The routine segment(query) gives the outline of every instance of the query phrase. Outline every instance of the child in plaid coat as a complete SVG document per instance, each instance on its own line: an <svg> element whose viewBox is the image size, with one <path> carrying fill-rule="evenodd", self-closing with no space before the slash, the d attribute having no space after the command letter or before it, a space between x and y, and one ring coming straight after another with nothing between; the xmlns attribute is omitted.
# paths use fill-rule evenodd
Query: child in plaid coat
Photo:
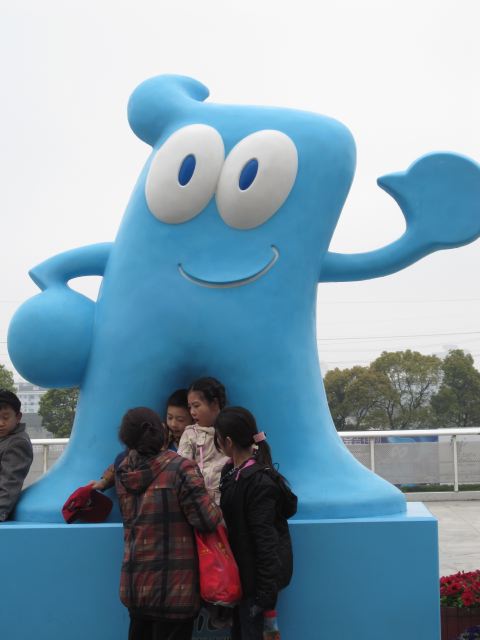
<svg viewBox="0 0 480 640"><path fill-rule="evenodd" d="M145 408L128 410L123 419L118 435L129 451L115 472L115 483L124 525L124 555L121 574L120 595L123 604L129 609L131 620L128 640L191 640L194 619L200 608L198 562L193 529L213 532L222 519L220 510L209 496L197 465L169 450L163 450L165 433L160 417L152 410Z"/></svg>

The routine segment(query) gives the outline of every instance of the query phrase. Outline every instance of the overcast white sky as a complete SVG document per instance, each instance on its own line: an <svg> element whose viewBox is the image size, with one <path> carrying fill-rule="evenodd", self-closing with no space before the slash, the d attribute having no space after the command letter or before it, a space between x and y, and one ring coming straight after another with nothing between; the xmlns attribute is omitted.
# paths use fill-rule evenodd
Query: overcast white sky
<svg viewBox="0 0 480 640"><path fill-rule="evenodd" d="M137 84L151 75L170 73L192 75L208 85L214 102L281 105L314 111L338 118L351 129L357 143L358 163L356 178L331 246L335 251L356 252L381 246L403 233L403 218L395 203L375 185L377 176L404 169L421 154L437 150L454 150L480 161L480 3L476 0L315 0L242 0L124 1L0 0L0 58L2 62L0 116L1 221L3 265L0 278L0 363L11 366L5 346L9 319L21 302L38 291L27 275L28 268L52 255L76 246L113 239L132 189L150 149L132 134L126 120L126 101ZM368 363L384 350L415 349L425 353L442 353L446 348L459 347L471 352L480 368L480 241L461 249L438 253L391 277L358 283L320 285L319 292L319 349L323 369ZM79 286L83 292L94 292L93 281Z"/></svg>

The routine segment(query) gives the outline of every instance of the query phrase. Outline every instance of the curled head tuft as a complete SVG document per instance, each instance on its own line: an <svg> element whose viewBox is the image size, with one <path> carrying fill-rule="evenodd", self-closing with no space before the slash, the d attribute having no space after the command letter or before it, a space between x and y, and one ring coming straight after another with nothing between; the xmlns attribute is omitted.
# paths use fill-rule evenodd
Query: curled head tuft
<svg viewBox="0 0 480 640"><path fill-rule="evenodd" d="M153 146L172 117L190 109L198 102L202 102L209 96L209 90L203 84L192 78L186 76L170 75L164 75L151 78L140 84L131 95L128 105L128 120L133 131L140 139Z"/></svg>

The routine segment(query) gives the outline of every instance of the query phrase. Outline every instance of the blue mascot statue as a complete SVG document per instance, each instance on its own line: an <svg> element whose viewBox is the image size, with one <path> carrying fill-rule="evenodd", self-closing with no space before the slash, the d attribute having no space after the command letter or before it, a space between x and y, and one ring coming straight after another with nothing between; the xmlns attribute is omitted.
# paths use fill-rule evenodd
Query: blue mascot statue
<svg viewBox="0 0 480 640"><path fill-rule="evenodd" d="M267 107L235 106L205 103L209 90L196 80L178 76L160 76L144 82L134 91L128 106L129 121L134 133L153 149L138 179L115 241L74 249L51 258L32 269L31 276L42 291L22 305L12 319L8 339L10 356L21 376L43 387L80 386L80 397L70 444L61 459L45 477L25 491L16 512L17 521L60 522L60 505L73 490L100 474L119 452L117 430L121 416L130 407L143 405L162 412L167 394L202 375L213 375L225 383L232 403L249 407L267 433L281 469L300 498L298 518L352 518L400 514L406 510L402 493L353 459L334 429L323 387L316 346L316 295L318 283L367 279L393 274L433 251L465 245L480 236L480 172L477 163L457 155L445 153L423 156L405 171L381 177L377 184L395 199L405 216L406 230L398 240L376 251L350 255L329 252L329 245L354 175L356 146L348 129L333 119L307 112ZM69 288L70 279L89 275L103 276L97 303Z"/></svg>

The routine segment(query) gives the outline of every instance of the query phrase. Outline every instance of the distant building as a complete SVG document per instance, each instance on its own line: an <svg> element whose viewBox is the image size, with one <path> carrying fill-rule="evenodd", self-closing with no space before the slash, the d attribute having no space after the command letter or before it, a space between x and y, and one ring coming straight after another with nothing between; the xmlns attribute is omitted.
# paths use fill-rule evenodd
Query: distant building
<svg viewBox="0 0 480 640"><path fill-rule="evenodd" d="M42 418L39 414L35 413L23 413L21 422L25 424L26 430L31 439L54 438L53 434L45 429L42 425Z"/></svg>
<svg viewBox="0 0 480 640"><path fill-rule="evenodd" d="M48 390L28 382L20 381L14 383L17 388L17 395L21 401L23 413L38 413L39 405L41 398Z"/></svg>

